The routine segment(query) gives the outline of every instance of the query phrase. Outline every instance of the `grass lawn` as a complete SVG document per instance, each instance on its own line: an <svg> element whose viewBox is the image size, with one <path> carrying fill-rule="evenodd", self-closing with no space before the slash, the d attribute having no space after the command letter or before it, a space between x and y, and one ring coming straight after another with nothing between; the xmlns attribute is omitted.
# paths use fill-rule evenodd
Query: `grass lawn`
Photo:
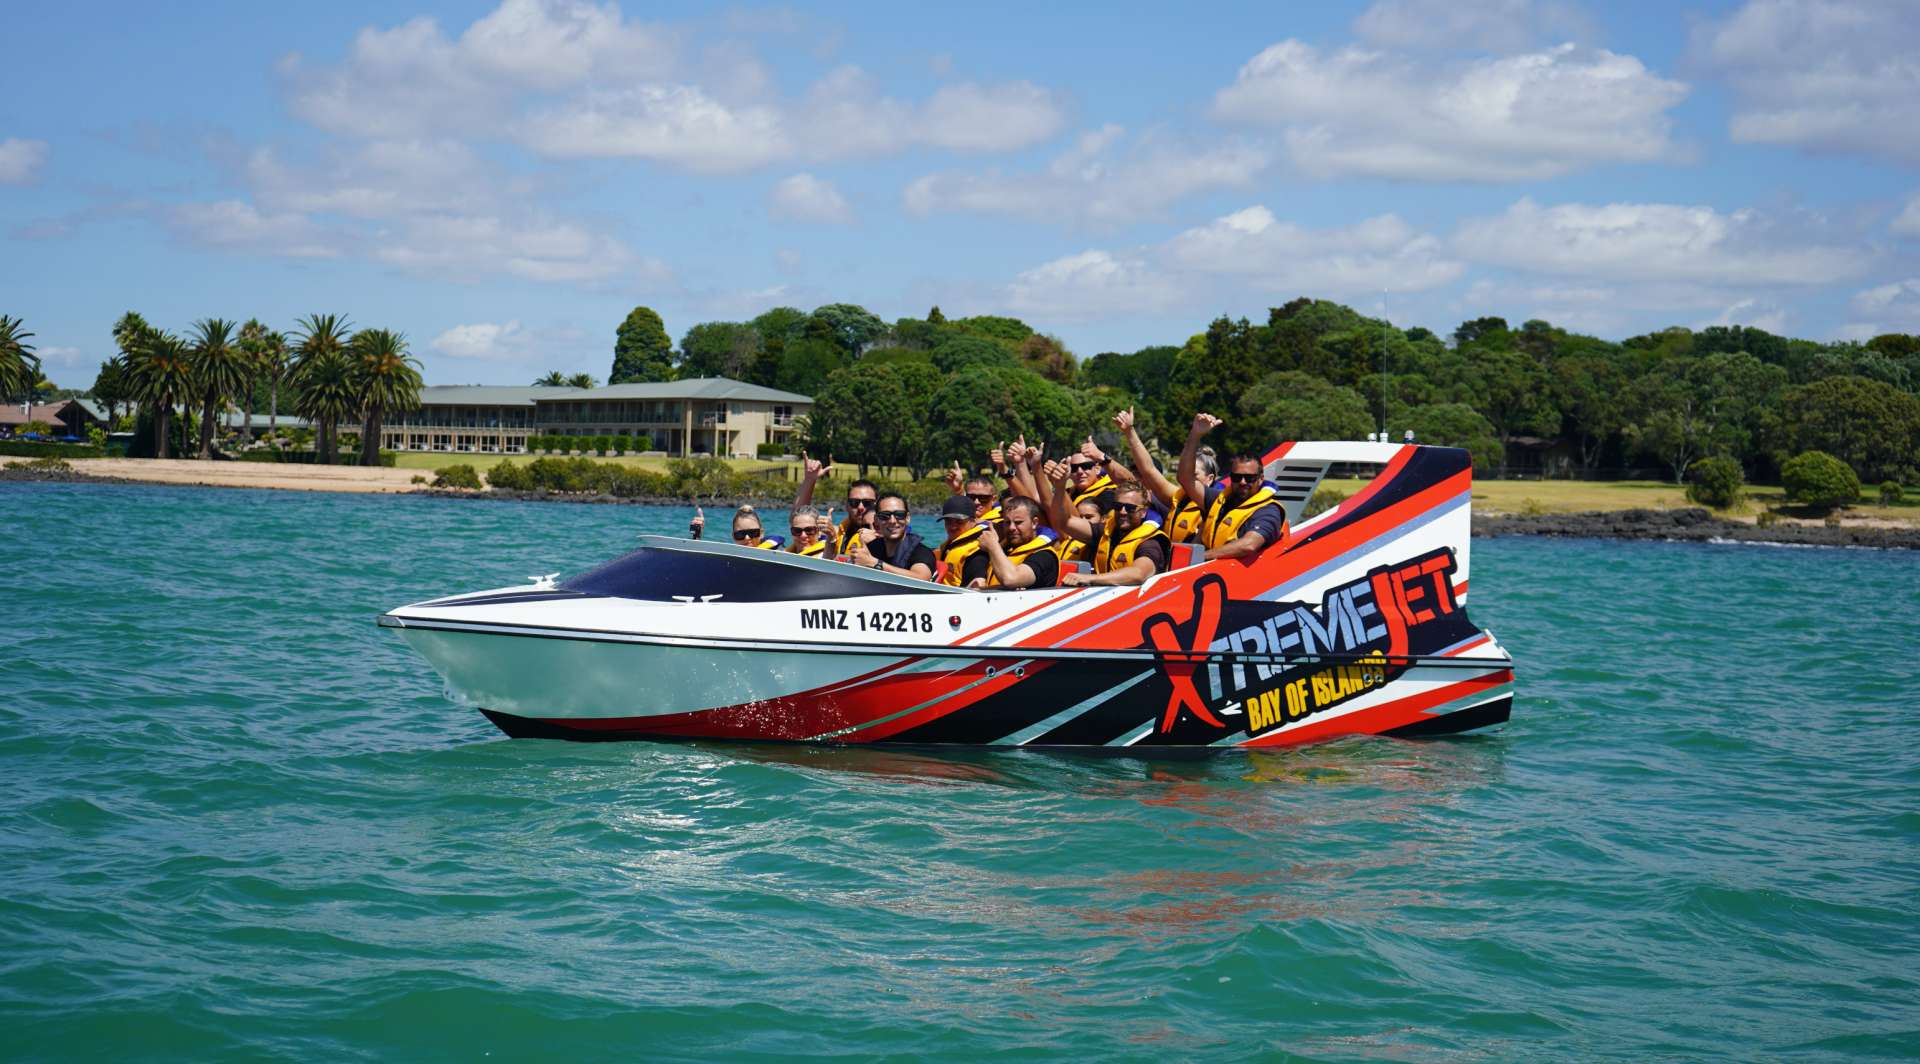
<svg viewBox="0 0 1920 1064"><path fill-rule="evenodd" d="M468 464L483 472L505 460L517 465L525 465L539 457L550 456L521 454L513 455L442 452L399 452L396 456L395 468L431 470L457 464ZM592 460L658 472L666 471L669 458L625 455L612 457L589 456ZM729 464L737 471L754 471L778 468L792 469L795 479L799 474L799 464L757 459L728 459Z"/></svg>
<svg viewBox="0 0 1920 1064"><path fill-rule="evenodd" d="M1510 480L1476 479L1471 493L1476 512L1513 514L1612 511L1636 508L1665 509L1698 505L1686 500L1684 488L1662 481L1633 480L1621 481ZM1846 518L1877 518L1908 523L1920 523L1920 498L1911 497L1894 507L1879 506L1875 486L1863 486L1862 501L1844 512ZM1752 518L1766 508L1786 506L1783 488L1776 486L1748 485L1746 503L1721 516ZM1322 485L1351 495L1366 482L1353 479L1328 479Z"/></svg>

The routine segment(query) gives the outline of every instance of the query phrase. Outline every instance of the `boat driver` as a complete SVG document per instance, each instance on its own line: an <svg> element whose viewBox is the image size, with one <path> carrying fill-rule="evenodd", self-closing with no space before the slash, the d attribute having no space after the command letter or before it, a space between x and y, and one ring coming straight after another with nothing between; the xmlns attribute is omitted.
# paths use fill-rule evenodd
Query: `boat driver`
<svg viewBox="0 0 1920 1064"><path fill-rule="evenodd" d="M979 535L980 550L968 559L964 576L968 588L976 590L1055 587L1058 582L1060 560L1053 549L1051 530L1042 528L1040 523L1044 512L1038 501L1018 495L1004 503L1006 534L1005 547L992 525L982 525Z"/></svg>
<svg viewBox="0 0 1920 1064"><path fill-rule="evenodd" d="M1272 489L1265 484L1262 461L1257 457L1241 454L1230 457L1225 463L1223 476L1210 488L1203 487L1198 471L1197 454L1200 439L1224 422L1205 412L1196 414L1180 458L1179 478L1186 497L1202 499L1198 540L1205 548L1204 560L1251 558L1269 545L1283 541L1287 530L1286 517Z"/></svg>
<svg viewBox="0 0 1920 1064"><path fill-rule="evenodd" d="M897 492L879 494L873 514L874 528L859 528L848 557L853 564L923 580L932 580L937 563L933 553L909 527L909 511L906 499Z"/></svg>
<svg viewBox="0 0 1920 1064"><path fill-rule="evenodd" d="M1078 514L1066 521L1067 534L1089 543L1093 573L1067 572L1060 581L1062 586L1136 586L1169 567L1171 554L1171 540L1162 528L1160 520L1149 508L1146 492L1139 483L1127 482L1115 489L1113 501L1103 523L1094 525Z"/></svg>

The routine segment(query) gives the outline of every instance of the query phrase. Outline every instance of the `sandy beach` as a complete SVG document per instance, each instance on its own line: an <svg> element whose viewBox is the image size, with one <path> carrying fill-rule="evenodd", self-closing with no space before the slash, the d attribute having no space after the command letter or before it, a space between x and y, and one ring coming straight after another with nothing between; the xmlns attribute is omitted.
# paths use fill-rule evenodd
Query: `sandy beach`
<svg viewBox="0 0 1920 1064"><path fill-rule="evenodd" d="M423 474L419 470L376 467L340 466L223 461L128 459L73 459L74 470L87 475L166 484L264 488L291 490L375 493L398 493L418 489L412 479Z"/></svg>

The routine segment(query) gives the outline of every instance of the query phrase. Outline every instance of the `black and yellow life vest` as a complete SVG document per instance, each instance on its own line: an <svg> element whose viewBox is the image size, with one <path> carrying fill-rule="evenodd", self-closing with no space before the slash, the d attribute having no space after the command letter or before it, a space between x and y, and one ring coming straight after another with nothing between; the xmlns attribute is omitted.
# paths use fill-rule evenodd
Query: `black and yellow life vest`
<svg viewBox="0 0 1920 1064"><path fill-rule="evenodd" d="M1276 496L1271 488L1263 486L1237 505L1230 507L1226 503L1231 488L1223 488L1212 503L1201 525L1199 542L1209 550L1231 542L1242 534L1245 522L1263 506L1274 503ZM1281 522L1280 537L1285 537L1286 527L1283 511Z"/></svg>
<svg viewBox="0 0 1920 1064"><path fill-rule="evenodd" d="M802 546L796 546L791 552L802 556L819 557L825 554L826 540L816 538L812 543Z"/></svg>
<svg viewBox="0 0 1920 1064"><path fill-rule="evenodd" d="M1063 563L1071 563L1086 560L1090 546L1070 535L1060 535L1056 541L1055 548L1057 554Z"/></svg>
<svg viewBox="0 0 1920 1064"><path fill-rule="evenodd" d="M979 550L980 522L997 523L1002 519L1001 509L994 505L957 537L935 550L936 558L945 563L946 569L938 578L939 583L957 587L962 585L961 572L968 558Z"/></svg>
<svg viewBox="0 0 1920 1064"><path fill-rule="evenodd" d="M849 519L840 526L835 539L836 549L836 554L841 556L850 555L853 547L858 541L858 532L864 527Z"/></svg>
<svg viewBox="0 0 1920 1064"><path fill-rule="evenodd" d="M764 549L780 551L785 549L785 542L783 537L775 536L765 536L755 545L759 549Z"/></svg>
<svg viewBox="0 0 1920 1064"><path fill-rule="evenodd" d="M1150 516L1145 516L1135 528L1115 542L1116 516L1111 514L1107 518L1092 560L1095 574L1103 574L1128 566L1134 561L1141 546L1157 538L1170 557L1170 541L1161 525Z"/></svg>
<svg viewBox="0 0 1920 1064"><path fill-rule="evenodd" d="M1202 513L1200 504L1187 498L1184 489L1176 489L1173 499L1174 505L1163 527L1172 542L1180 543L1187 542L1195 537L1201 525Z"/></svg>
<svg viewBox="0 0 1920 1064"><path fill-rule="evenodd" d="M1004 551L1009 561L1014 565L1025 564L1027 559L1034 555L1045 552L1053 552L1054 546L1052 529L1040 528L1034 537L1021 545ZM987 587L1001 586L990 562L986 578Z"/></svg>
<svg viewBox="0 0 1920 1064"><path fill-rule="evenodd" d="M1096 480L1085 489L1073 494L1070 505L1076 507L1086 501L1095 500L1102 494L1114 489L1114 485L1110 477L1103 473Z"/></svg>

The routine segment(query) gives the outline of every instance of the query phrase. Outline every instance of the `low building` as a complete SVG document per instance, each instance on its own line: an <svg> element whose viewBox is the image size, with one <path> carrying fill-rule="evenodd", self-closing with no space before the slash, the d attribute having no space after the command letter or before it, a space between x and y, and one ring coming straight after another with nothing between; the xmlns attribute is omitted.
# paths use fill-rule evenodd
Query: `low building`
<svg viewBox="0 0 1920 1064"><path fill-rule="evenodd" d="M39 423L47 426L53 437L71 436L84 438L89 427L109 428L101 413L96 413L85 400L67 399L44 404L21 404L11 403L0 405L0 431L12 436L25 431L28 425Z"/></svg>
<svg viewBox="0 0 1920 1064"><path fill-rule="evenodd" d="M681 381L616 385L592 389L556 387L435 386L422 389L420 409L392 417L384 427L382 447L395 450L524 454L531 436L629 436L635 449L685 456L695 454L752 457L762 443L789 443L796 419L811 409L812 398L719 377Z"/></svg>

